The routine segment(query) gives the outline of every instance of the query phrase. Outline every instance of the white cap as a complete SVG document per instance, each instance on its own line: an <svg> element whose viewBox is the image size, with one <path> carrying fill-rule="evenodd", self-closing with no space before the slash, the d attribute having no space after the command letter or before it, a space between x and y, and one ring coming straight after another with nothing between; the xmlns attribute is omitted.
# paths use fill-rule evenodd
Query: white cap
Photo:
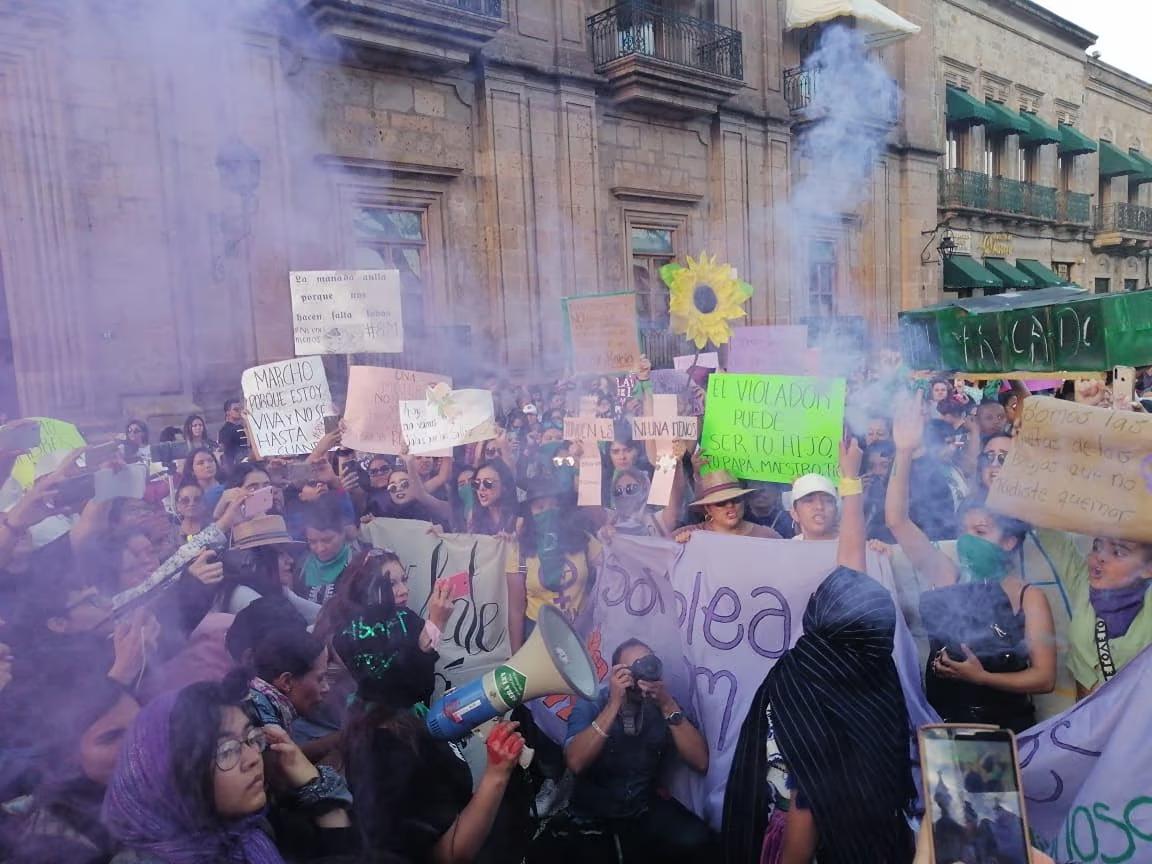
<svg viewBox="0 0 1152 864"><path fill-rule="evenodd" d="M824 493L838 499L836 488L832 481L823 475L815 474L807 474L797 479L793 484L789 506L794 506L796 502L814 493Z"/></svg>

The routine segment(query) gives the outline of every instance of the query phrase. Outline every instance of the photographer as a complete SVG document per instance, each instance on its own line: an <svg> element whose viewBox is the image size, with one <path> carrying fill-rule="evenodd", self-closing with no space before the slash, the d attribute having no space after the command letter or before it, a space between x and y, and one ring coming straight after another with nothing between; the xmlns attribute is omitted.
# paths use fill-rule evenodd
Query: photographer
<svg viewBox="0 0 1152 864"><path fill-rule="evenodd" d="M625 862L647 860L676 861L699 861L710 845L710 835L705 823L673 799L657 797L656 788L667 757L672 752L698 772L705 773L710 759L706 740L685 716L664 684L661 661L646 644L631 638L620 645L613 654L609 685L595 702L581 701L576 705L569 720L565 752L567 766L577 776L569 810L573 826L603 827L616 837Z"/></svg>

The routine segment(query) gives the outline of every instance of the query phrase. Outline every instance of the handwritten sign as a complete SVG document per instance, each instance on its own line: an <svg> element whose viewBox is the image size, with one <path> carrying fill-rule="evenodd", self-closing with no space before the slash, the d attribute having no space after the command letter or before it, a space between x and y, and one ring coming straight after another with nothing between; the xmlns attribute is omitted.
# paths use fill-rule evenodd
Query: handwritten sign
<svg viewBox="0 0 1152 864"><path fill-rule="evenodd" d="M10 475L24 488L29 488L38 477L58 467L66 454L74 449L85 446L85 441L76 426L70 423L50 418L27 418L31 422L35 422L39 427L39 444L17 458Z"/></svg>
<svg viewBox="0 0 1152 864"><path fill-rule="evenodd" d="M295 350L297 354L341 354L367 352L396 353L404 351L400 275L396 270L362 270L358 271L295 271L290 274Z"/></svg>
<svg viewBox="0 0 1152 864"><path fill-rule="evenodd" d="M696 440L698 433L698 418L677 416L662 417L653 416L632 419L631 424L633 440L645 441L650 440Z"/></svg>
<svg viewBox="0 0 1152 864"><path fill-rule="evenodd" d="M767 326L746 326L733 328L728 350L727 371L734 373L747 373L797 375L804 375L809 372L806 356L808 351L808 328L804 325L771 325Z"/></svg>
<svg viewBox="0 0 1152 864"><path fill-rule="evenodd" d="M788 376L767 376L717 373L710 376L701 443L713 470L725 470L739 478L790 483L803 474L816 473L831 477L838 476L839 445L843 432L846 387L844 380Z"/></svg>
<svg viewBox="0 0 1152 864"><path fill-rule="evenodd" d="M577 375L629 371L637 366L641 353L639 342L634 293L617 293L568 298L564 300L568 324L573 373Z"/></svg>
<svg viewBox="0 0 1152 864"><path fill-rule="evenodd" d="M400 421L400 401L426 399L428 389L440 383L451 385L451 378L437 374L381 367L350 366L345 414L343 419L345 430L342 441L344 446L364 452L382 454L399 454L405 443Z"/></svg>
<svg viewBox="0 0 1152 864"><path fill-rule="evenodd" d="M987 499L991 508L1039 526L1089 535L1152 542L1152 477L1152 416L1095 407L1044 397L1031 397L1024 401L1021 430Z"/></svg>
<svg viewBox="0 0 1152 864"><path fill-rule="evenodd" d="M579 416L577 417L565 417L564 422L564 439L568 441L612 441L614 437L614 421L610 418L599 418L592 416Z"/></svg>
<svg viewBox="0 0 1152 864"><path fill-rule="evenodd" d="M678 463L674 450L675 439L686 439L695 440L698 422L696 417L677 417L678 396L667 394L654 394L651 399L653 416L633 419L632 424L632 436L634 440L650 440L655 442L654 472L651 480L647 504L655 506L669 506Z"/></svg>
<svg viewBox="0 0 1152 864"><path fill-rule="evenodd" d="M411 453L421 455L437 453L456 446L495 438L494 408L491 391L475 389L452 391L449 398L455 404L446 410L445 405L431 400L401 400L399 404L402 433Z"/></svg>
<svg viewBox="0 0 1152 864"><path fill-rule="evenodd" d="M324 367L320 356L310 356L258 366L244 371L241 383L246 406L250 441L259 457L310 454L324 434L323 417L331 411L332 400Z"/></svg>

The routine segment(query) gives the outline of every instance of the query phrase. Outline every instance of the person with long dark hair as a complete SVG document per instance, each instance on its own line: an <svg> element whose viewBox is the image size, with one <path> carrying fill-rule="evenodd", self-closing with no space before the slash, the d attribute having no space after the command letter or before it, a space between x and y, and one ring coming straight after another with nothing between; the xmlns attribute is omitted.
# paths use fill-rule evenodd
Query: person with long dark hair
<svg viewBox="0 0 1152 864"><path fill-rule="evenodd" d="M511 470L502 459L483 461L476 469L471 482L475 495L474 505L461 526L456 527L464 533L512 536L516 530L518 509L516 480Z"/></svg>
<svg viewBox="0 0 1152 864"><path fill-rule="evenodd" d="M150 463L149 440L149 428L142 420L132 419L126 424L124 436L123 452L124 462L142 462L146 464Z"/></svg>
<svg viewBox="0 0 1152 864"><path fill-rule="evenodd" d="M197 449L206 449L212 451L216 450L217 444L209 437L204 417L194 414L187 417L183 426L183 437L190 451Z"/></svg>
<svg viewBox="0 0 1152 864"><path fill-rule="evenodd" d="M195 484L199 486L204 494L207 503L214 507L223 490L222 481L222 475L219 464L215 455L211 449L201 447L194 449L190 448L189 454L184 463L184 469L179 481L180 485Z"/></svg>

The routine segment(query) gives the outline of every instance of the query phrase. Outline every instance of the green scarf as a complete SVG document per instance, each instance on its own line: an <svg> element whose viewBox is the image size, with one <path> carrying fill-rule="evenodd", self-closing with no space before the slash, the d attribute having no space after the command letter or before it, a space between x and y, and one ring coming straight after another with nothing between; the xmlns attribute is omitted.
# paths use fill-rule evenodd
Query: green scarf
<svg viewBox="0 0 1152 864"><path fill-rule="evenodd" d="M329 562L322 562L313 554L309 555L304 564L302 570L305 583L310 589L333 584L347 565L351 555L351 547L346 543L339 554Z"/></svg>

